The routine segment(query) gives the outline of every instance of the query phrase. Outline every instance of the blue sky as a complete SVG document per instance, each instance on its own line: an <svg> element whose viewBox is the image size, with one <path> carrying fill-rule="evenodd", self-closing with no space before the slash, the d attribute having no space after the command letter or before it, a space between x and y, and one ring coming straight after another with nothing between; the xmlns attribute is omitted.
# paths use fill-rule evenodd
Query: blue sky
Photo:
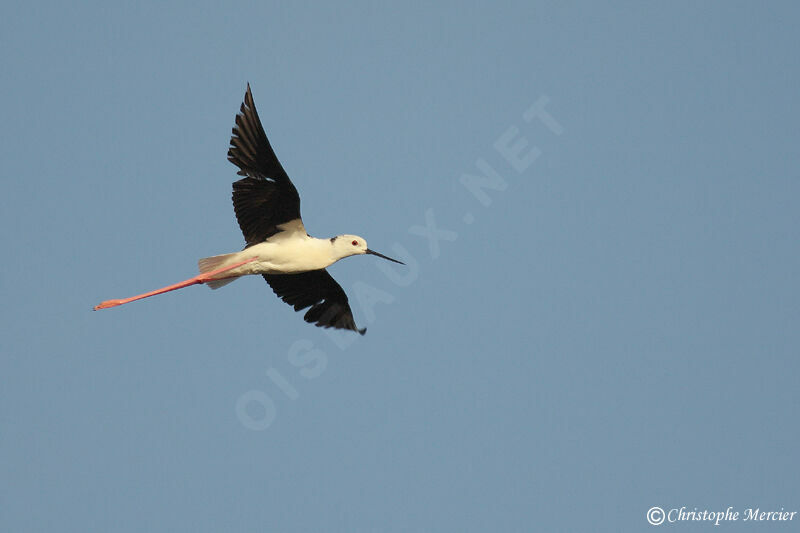
<svg viewBox="0 0 800 533"><path fill-rule="evenodd" d="M643 531L648 508L800 510L798 408L800 168L798 14L795 3L671 3L455 2L388 8L365 2L341 6L203 2L115 4L88 2L5 5L0 9L0 52L3 64L1 225L3 249L0 417L0 531ZM273 147L301 193L303 218L312 236L358 233L376 250L407 260L407 270L371 257L347 258L329 269L350 295L357 323L370 329L365 337L327 332L308 325L254 276L213 292L198 286L99 313L89 309L103 299L128 296L193 276L197 258L239 250L243 243L229 199L235 169L225 158L233 120L248 80ZM783 530L791 524L738 522L732 530ZM466 188L484 171L493 187Z"/></svg>

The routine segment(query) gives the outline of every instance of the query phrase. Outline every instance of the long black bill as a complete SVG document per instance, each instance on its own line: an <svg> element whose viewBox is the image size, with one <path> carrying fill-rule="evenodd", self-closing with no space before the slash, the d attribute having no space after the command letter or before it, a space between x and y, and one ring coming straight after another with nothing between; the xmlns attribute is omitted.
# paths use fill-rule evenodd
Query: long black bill
<svg viewBox="0 0 800 533"><path fill-rule="evenodd" d="M393 259L384 255L369 249L367 249L366 252L368 254L374 255L385 259L402 265L406 264L402 262L395 259Z"/></svg>

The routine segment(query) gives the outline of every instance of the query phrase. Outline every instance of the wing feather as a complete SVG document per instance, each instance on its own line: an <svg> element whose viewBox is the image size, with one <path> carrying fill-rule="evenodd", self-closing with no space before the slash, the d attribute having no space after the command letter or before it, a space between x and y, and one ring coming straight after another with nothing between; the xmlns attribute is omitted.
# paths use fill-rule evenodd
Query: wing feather
<svg viewBox="0 0 800 533"><path fill-rule="evenodd" d="M246 177L234 182L232 198L238 223L248 246L262 242L280 231L277 226L296 220L301 220L299 194L286 173L274 152L265 133L256 109L249 84L239 112L236 116L227 158L240 169L237 174Z"/></svg>
<svg viewBox="0 0 800 533"><path fill-rule="evenodd" d="M342 288L324 268L298 274L262 274L277 296L290 305L297 311L310 307L304 316L304 320L320 327L352 330L362 334L366 333L366 328L360 329L356 326L347 296Z"/></svg>

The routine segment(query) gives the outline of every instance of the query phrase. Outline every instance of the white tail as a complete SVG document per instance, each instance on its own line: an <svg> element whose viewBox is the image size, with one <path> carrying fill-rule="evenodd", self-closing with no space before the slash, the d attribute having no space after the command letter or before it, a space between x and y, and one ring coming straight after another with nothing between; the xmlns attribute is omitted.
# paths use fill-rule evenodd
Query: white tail
<svg viewBox="0 0 800 533"><path fill-rule="evenodd" d="M236 253L231 253L198 259L198 269L201 274L215 270L222 267L226 261L236 255ZM218 279L205 282L206 285L213 289L217 289L226 285L238 279L238 277Z"/></svg>

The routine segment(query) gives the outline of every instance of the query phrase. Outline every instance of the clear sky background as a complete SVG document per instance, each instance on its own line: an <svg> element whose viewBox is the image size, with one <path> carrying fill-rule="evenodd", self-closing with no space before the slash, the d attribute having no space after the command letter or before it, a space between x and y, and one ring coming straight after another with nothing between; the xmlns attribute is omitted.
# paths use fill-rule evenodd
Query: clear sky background
<svg viewBox="0 0 800 533"><path fill-rule="evenodd" d="M370 2L308 6L269 2L5 3L0 10L2 211L0 450L0 530L9 532L274 531L298 532L649 531L644 515L651 508L800 510L799 412L800 128L800 9L792 2L579 3L448 2L386 9ZM243 243L229 199L236 168L225 160L231 128L248 80L273 147L300 191L305 225L313 236L358 233L376 250L407 260L407 269L368 256L345 259L329 270L349 293L357 324L370 328L365 337L330 333L307 324L254 276L215 291L198 286L99 313L90 308L103 299L129 296L195 275L196 258L239 250ZM497 172L496 187L470 192L461 176L480 175L481 165ZM789 524L732 523L731 530L789 531L800 522ZM524 115L536 103L550 115ZM678 524L697 531L710 524Z"/></svg>

